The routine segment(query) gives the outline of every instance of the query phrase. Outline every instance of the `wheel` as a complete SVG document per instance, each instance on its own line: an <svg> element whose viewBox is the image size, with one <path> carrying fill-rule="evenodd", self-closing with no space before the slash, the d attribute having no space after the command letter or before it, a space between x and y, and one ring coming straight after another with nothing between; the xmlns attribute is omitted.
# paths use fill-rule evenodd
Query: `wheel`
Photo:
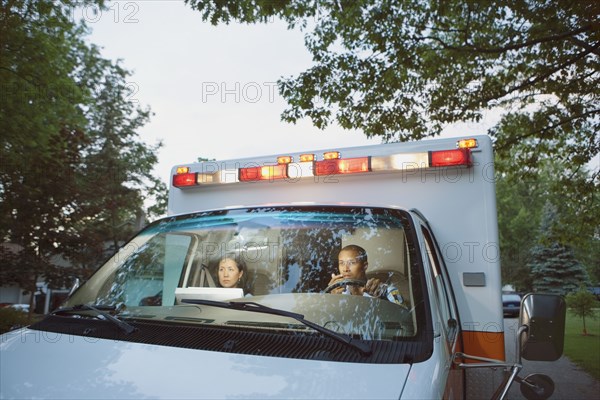
<svg viewBox="0 0 600 400"><path fill-rule="evenodd" d="M326 288L324 289L324 293L329 293L333 290L340 287L348 285L355 286L365 286L366 282L362 280L352 279L343 279L341 280L336 282L330 285Z"/></svg>
<svg viewBox="0 0 600 400"><path fill-rule="evenodd" d="M529 400L544 400L549 398L553 393L555 388L554 383L550 377L546 375L542 374L531 374L524 378L520 385L520 389L522 394Z"/></svg>

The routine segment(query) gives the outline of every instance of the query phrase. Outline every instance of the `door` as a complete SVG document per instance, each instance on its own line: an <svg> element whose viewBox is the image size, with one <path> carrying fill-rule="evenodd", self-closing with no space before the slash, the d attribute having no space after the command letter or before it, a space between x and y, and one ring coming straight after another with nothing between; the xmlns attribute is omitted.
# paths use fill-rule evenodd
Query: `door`
<svg viewBox="0 0 600 400"><path fill-rule="evenodd" d="M440 257L439 248L430 230L422 223L421 228L433 283L432 292L432 301L439 312L439 320L441 325L439 329L441 336L444 341L446 358L444 367L448 372L448 378L444 394L444 399L462 399L465 395L465 374L464 370L458 369L453 362L453 354L462 350L459 333L460 327L458 312L451 285L443 259Z"/></svg>

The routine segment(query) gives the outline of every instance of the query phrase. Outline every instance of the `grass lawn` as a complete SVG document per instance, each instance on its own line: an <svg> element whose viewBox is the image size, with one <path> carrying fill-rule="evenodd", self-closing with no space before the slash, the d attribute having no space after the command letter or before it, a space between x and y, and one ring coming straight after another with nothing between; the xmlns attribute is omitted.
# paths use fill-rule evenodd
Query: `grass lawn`
<svg viewBox="0 0 600 400"><path fill-rule="evenodd" d="M596 319L586 318L586 325L588 336L583 336L583 323L581 317L576 317L569 311L567 312L565 334L564 354L572 361L583 368L595 378L600 380L600 309L595 309Z"/></svg>

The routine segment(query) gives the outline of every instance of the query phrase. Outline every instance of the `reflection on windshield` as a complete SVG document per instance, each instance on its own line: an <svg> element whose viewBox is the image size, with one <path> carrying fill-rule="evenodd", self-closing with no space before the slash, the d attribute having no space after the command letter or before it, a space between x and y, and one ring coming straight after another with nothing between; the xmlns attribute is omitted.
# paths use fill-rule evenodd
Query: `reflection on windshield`
<svg viewBox="0 0 600 400"><path fill-rule="evenodd" d="M125 306L129 311L141 307L163 317L181 312L187 314L197 312L198 308L183 304L184 299L201 299L225 301L251 298L254 302L304 315L306 319L335 331L363 338L382 340L414 336L418 333L421 318L414 306L421 303L420 276L414 261L416 257L406 215L397 210L355 207L308 207L302 206L241 209L166 218L151 225L130 242L94 275L66 304L105 304ZM345 281L332 294L324 293L334 275L342 274L337 259L341 249L350 244L365 250L365 263L351 262L353 268L364 268L364 279L382 288L381 293L367 293L364 282ZM210 320L227 325L235 318L237 324L275 321L282 317L259 315L233 315L234 310L211 310ZM384 294L385 290L395 290L402 303Z"/></svg>

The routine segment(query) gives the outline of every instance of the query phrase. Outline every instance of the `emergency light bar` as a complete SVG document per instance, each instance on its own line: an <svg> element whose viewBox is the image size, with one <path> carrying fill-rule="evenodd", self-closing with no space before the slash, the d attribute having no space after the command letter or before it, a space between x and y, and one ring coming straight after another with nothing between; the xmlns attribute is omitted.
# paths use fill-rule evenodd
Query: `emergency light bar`
<svg viewBox="0 0 600 400"><path fill-rule="evenodd" d="M185 187L245 182L268 181L286 179L295 179L308 177L356 174L378 172L407 171L417 169L464 166L468 167L472 166L471 148L477 147L477 141L473 139L458 142L456 149L415 153L402 153L384 156L370 156L347 158L343 158L339 152L335 151L324 153L322 160L317 161L314 154L301 154L298 162L293 162L292 156L278 156L276 162L271 165L255 166L221 170L214 172L190 172L190 167L178 167L172 181L173 186L181 188Z"/></svg>

